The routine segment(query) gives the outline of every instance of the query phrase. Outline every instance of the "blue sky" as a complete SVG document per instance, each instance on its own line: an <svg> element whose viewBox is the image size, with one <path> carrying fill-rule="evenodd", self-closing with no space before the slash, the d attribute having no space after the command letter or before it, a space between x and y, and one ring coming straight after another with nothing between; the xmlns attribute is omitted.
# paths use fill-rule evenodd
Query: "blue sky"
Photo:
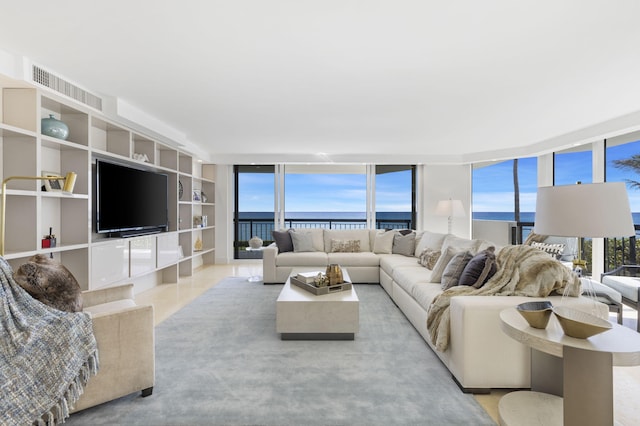
<svg viewBox="0 0 640 426"><path fill-rule="evenodd" d="M330 212L334 211L355 212L364 212L366 200L366 182L364 174L287 174L285 179L286 203L286 210L290 212ZM486 167L478 168L473 171L473 210L477 212L513 212L513 191L512 160ZM410 187L410 171L378 175L376 185L376 210L385 212L402 211L411 211ZM274 174L262 173L255 174L242 173L240 184L241 188L240 211L273 211L274 203ZM560 154L556 156L555 179L557 185L574 184L577 180L587 184L592 181L591 166L592 153L588 151ZM524 158L519 160L519 179L521 212L534 212L537 188L537 158ZM627 158L640 151L640 141L609 148L607 152L607 181L623 181L627 179L640 180L639 174L609 166L614 159ZM640 191L628 187L631 209L635 212L640 212Z"/></svg>
<svg viewBox="0 0 640 426"><path fill-rule="evenodd" d="M512 161L505 161L491 166L475 169L473 175L473 210L479 212L514 212L513 190ZM592 183L592 151L581 151L583 152L567 153L556 155L555 162L555 185L561 185L575 184L578 180L584 183ZM518 167L519 171L520 203L522 212L534 212L537 187L537 158L525 158L519 160ZM626 170L622 170L611 165L613 160L627 158L640 152L640 142L634 142L607 149L607 168L606 172L608 181L640 180L639 174ZM627 186L632 212L640 212L640 191Z"/></svg>
<svg viewBox="0 0 640 426"><path fill-rule="evenodd" d="M290 212L366 212L366 176L362 174L287 174L285 178L286 210ZM397 211L411 211L411 171L405 171L378 175L376 186L376 194L377 210L386 212ZM274 179L273 174L260 174L242 173L240 177L240 211L273 211L274 203Z"/></svg>

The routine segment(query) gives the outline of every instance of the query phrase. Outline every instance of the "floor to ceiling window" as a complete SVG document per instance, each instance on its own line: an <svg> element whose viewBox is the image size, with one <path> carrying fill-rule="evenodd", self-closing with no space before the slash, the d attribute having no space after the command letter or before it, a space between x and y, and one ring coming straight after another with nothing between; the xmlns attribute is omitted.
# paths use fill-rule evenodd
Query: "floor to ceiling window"
<svg viewBox="0 0 640 426"><path fill-rule="evenodd" d="M518 222L512 239L513 243L520 242L527 237L532 228L534 220L537 189L537 157L529 157L498 162L474 164L472 176L472 212L474 220L493 220Z"/></svg>
<svg viewBox="0 0 640 426"><path fill-rule="evenodd" d="M415 166L411 165L375 165L375 220L377 229L415 229L416 217Z"/></svg>
<svg viewBox="0 0 640 426"><path fill-rule="evenodd" d="M592 168L592 151L590 143L573 148L554 153L554 177L553 181L555 186L576 184L577 182L586 183L590 183L593 181Z"/></svg>
<svg viewBox="0 0 640 426"><path fill-rule="evenodd" d="M291 228L320 227L331 229L375 228L415 228L416 214L416 167L412 165L315 165L288 164L284 165L234 165L235 206L234 211L234 258L259 258L262 254L258 251L247 250L249 239L257 235L266 245L271 242L271 231L276 227L283 229Z"/></svg>
<svg viewBox="0 0 640 426"><path fill-rule="evenodd" d="M366 166L362 165L285 165L284 190L284 209L285 227L293 228L298 227L322 227L335 229L358 228L367 228L367 189Z"/></svg>
<svg viewBox="0 0 640 426"><path fill-rule="evenodd" d="M640 227L640 132L606 140L606 163L605 168L606 182L626 182L633 221L636 228L636 236L632 238L614 238L606 239L605 250L605 271L611 270L618 266L625 264L637 264L640 260L640 246L638 246L638 239Z"/></svg>
<svg viewBox="0 0 640 426"><path fill-rule="evenodd" d="M234 258L261 258L261 252L247 250L248 242L253 236L257 236L267 242L271 239L274 221L274 196L275 192L274 165L234 165L235 193L234 224Z"/></svg>

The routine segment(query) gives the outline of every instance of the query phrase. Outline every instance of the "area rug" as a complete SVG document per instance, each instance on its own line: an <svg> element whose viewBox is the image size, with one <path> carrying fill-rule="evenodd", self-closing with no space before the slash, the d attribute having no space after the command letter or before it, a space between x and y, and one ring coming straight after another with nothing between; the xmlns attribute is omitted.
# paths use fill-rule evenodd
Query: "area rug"
<svg viewBox="0 0 640 426"><path fill-rule="evenodd" d="M156 381L153 395L145 399L135 394L71 415L67 425L315 425L495 425L472 395L461 393L447 370L379 285L355 285L360 301L360 329L353 341L281 341L275 329L275 302L283 285L265 285L237 277L225 279L156 328Z"/></svg>

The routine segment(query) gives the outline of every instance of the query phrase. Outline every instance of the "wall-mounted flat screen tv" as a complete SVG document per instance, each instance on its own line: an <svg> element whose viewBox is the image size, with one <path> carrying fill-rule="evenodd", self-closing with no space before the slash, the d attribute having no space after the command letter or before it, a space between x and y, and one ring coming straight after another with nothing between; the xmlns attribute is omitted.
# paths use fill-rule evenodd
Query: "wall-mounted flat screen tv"
<svg viewBox="0 0 640 426"><path fill-rule="evenodd" d="M148 170L139 169L98 159L96 163L95 176L96 180L95 231L99 233L105 233L115 237L141 235L149 233L168 231L168 175Z"/></svg>

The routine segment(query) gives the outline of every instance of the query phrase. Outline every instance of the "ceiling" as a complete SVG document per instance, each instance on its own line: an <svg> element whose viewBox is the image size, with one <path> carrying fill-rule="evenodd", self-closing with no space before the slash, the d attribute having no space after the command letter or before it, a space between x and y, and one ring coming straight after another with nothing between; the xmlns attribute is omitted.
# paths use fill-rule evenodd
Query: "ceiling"
<svg viewBox="0 0 640 426"><path fill-rule="evenodd" d="M481 0L182 0L113 0L102 2L79 0L41 1L37 8L24 2L0 0L0 50L16 57L24 57L90 91L115 101L122 118L134 117L142 125L168 135L186 147L198 150L219 163L310 162L451 163L530 154L616 132L630 123L640 125L640 3L636 0Z"/></svg>

